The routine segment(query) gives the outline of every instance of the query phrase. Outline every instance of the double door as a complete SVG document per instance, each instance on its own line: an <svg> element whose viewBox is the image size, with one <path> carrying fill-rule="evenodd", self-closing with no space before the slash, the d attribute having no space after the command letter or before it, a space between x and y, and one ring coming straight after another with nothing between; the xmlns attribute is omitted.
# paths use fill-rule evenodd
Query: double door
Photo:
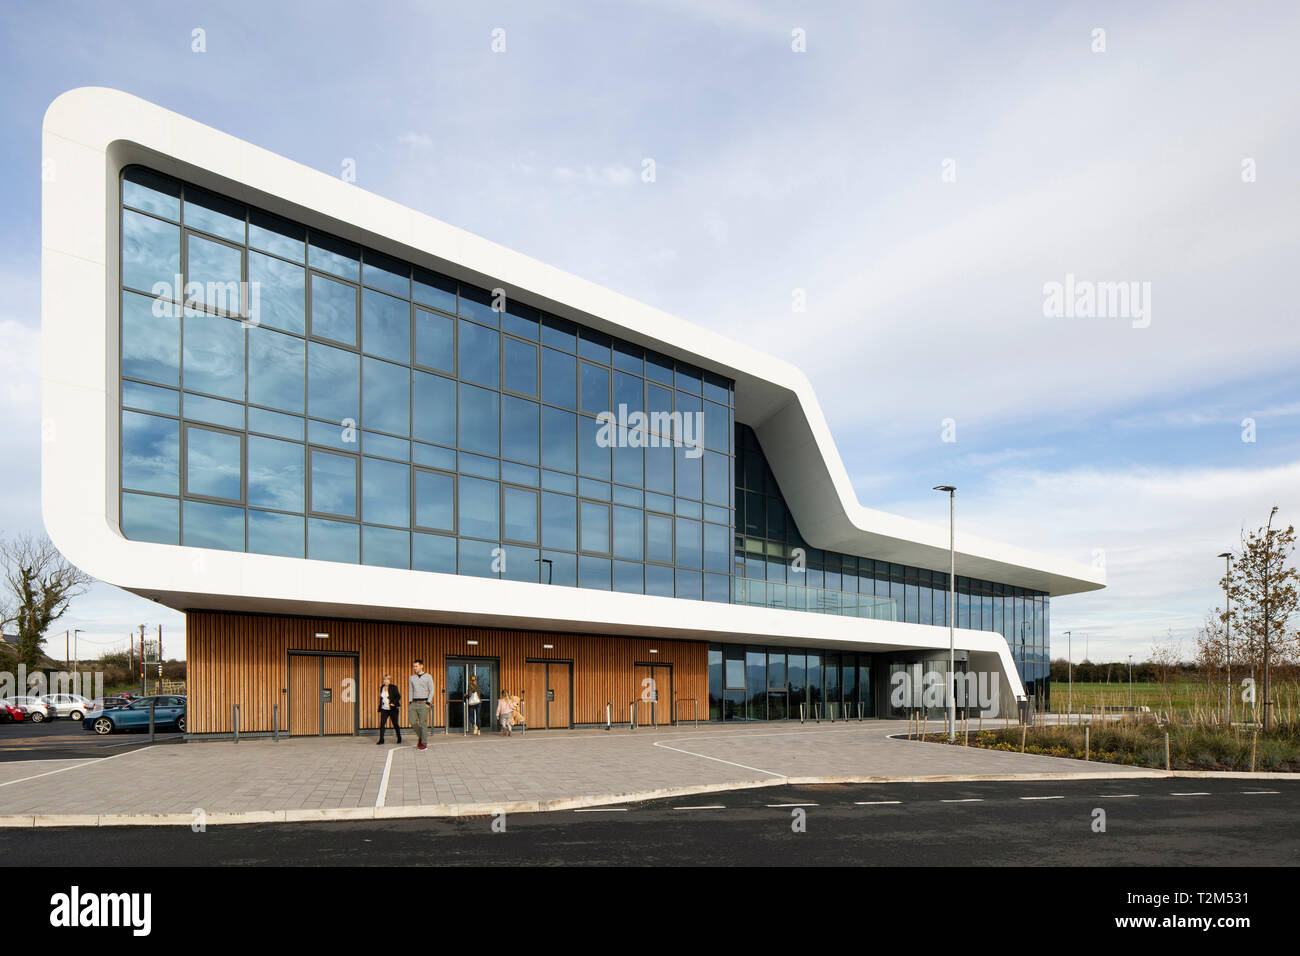
<svg viewBox="0 0 1300 956"><path fill-rule="evenodd" d="M332 735L355 734L357 726L357 657L353 655L334 655L289 653L289 732L291 736Z"/></svg>
<svg viewBox="0 0 1300 956"><path fill-rule="evenodd" d="M526 724L529 729L544 729L569 728L572 723L572 663L556 661L527 661L525 665L525 684L523 696L523 705Z"/></svg>
<svg viewBox="0 0 1300 956"><path fill-rule="evenodd" d="M637 699L635 704L636 710L636 721L639 726L652 725L668 725L672 723L674 694L672 664L636 664L634 670Z"/></svg>
<svg viewBox="0 0 1300 956"><path fill-rule="evenodd" d="M470 732L474 726L489 728L493 727L499 691L497 681L498 666L496 660L484 660L447 658L446 698L447 702L447 727L449 731ZM479 695L479 703L475 705L468 703L475 686Z"/></svg>

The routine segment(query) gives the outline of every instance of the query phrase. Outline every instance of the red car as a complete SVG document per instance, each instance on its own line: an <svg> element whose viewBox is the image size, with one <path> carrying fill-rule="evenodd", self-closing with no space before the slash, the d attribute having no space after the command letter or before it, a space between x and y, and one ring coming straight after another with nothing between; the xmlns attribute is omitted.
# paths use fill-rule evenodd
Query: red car
<svg viewBox="0 0 1300 956"><path fill-rule="evenodd" d="M20 707L11 706L6 704L0 706L0 722L23 722L26 718L26 712Z"/></svg>

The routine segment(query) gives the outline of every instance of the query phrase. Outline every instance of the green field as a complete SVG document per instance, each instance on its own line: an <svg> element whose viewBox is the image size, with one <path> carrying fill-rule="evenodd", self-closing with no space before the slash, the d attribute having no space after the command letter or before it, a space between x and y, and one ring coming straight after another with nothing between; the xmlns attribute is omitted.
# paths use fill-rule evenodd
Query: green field
<svg viewBox="0 0 1300 956"><path fill-rule="evenodd" d="M1133 683L1131 693L1128 682L1073 682L1073 712L1083 712L1109 706L1145 705L1153 710L1171 710L1181 712L1212 709L1223 710L1226 688L1222 682L1209 685L1203 680L1177 680L1163 685L1156 683ZM1274 684L1273 691L1280 715L1296 711L1300 704L1300 685L1295 682L1283 682ZM1050 692L1051 712L1062 713L1067 710L1071 691L1067 683L1053 681ZM1234 700L1234 718L1245 714L1239 683Z"/></svg>

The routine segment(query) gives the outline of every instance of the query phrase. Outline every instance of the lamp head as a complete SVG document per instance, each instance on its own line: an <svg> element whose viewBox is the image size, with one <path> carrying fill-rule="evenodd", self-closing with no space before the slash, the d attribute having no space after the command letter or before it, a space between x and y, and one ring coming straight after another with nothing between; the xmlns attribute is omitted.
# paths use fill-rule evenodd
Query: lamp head
<svg viewBox="0 0 1300 956"><path fill-rule="evenodd" d="M947 485L939 485L941 486L936 486L932 489L938 491L952 493L956 491L955 486Z"/></svg>

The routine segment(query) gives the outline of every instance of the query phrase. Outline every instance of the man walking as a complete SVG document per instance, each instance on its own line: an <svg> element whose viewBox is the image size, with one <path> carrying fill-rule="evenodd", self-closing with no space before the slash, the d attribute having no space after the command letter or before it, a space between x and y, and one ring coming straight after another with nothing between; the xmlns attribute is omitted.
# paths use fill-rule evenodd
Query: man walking
<svg viewBox="0 0 1300 956"><path fill-rule="evenodd" d="M401 699L398 687L392 682L391 675L385 674L381 688L379 704L379 745L384 744L386 725L390 722L396 734L397 744L401 745L401 732L399 714Z"/></svg>
<svg viewBox="0 0 1300 956"><path fill-rule="evenodd" d="M417 749L421 751L426 750L426 726L431 731L431 705L434 695L434 684L431 676L425 672L422 660L416 659L413 663L413 672L409 678L408 696L409 700L408 712L412 727L416 732L418 739Z"/></svg>

